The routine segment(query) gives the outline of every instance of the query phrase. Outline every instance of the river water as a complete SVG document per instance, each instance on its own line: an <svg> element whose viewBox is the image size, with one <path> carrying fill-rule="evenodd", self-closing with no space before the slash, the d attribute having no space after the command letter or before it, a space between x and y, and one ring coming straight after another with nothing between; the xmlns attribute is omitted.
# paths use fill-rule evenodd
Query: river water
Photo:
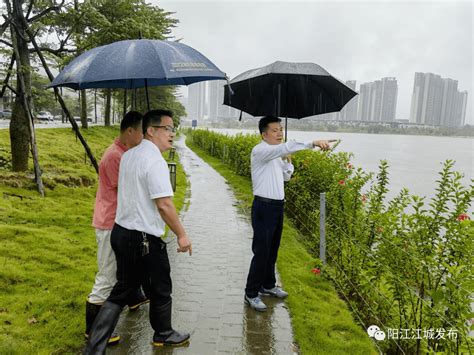
<svg viewBox="0 0 474 355"><path fill-rule="evenodd" d="M385 159L389 164L389 177L390 181L388 198L392 198L399 193L402 188L407 187L410 193L419 196L426 196L428 200L435 195L436 181L446 159L453 159L455 163L454 170L464 173L463 184L468 185L470 180L474 178L474 138L422 136L408 135L367 134L361 133L321 132L298 131L288 131L288 139L292 139L305 141L317 139L342 139L336 150L355 154L352 161L355 166L360 166L366 171L377 172L380 160ZM213 129L219 132L231 135L239 133L257 133L257 130Z"/></svg>

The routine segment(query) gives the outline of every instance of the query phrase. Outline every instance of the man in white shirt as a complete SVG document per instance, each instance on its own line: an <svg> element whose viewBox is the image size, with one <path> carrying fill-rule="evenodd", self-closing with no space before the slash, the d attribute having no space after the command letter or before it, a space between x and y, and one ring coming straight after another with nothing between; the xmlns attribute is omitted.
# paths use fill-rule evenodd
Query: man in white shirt
<svg viewBox="0 0 474 355"><path fill-rule="evenodd" d="M175 131L171 111L153 110L144 115L143 124L144 139L140 144L124 153L120 164L118 188L118 202L115 223L111 237L111 243L117 259L117 281L109 297L102 307L92 327L85 353L90 354L104 353L107 341L115 326L122 309L134 295L135 290L145 280L149 281L150 315L150 323L155 332L153 338L153 345L158 346L168 345L179 346L188 342L190 335L180 333L172 329L171 322L172 301L171 296L172 286L166 245L161 238L165 231L165 223L176 234L178 243L178 252L192 252L191 242L181 223L171 198L173 194L167 164L161 153L172 148Z"/></svg>
<svg viewBox="0 0 474 355"><path fill-rule="evenodd" d="M110 237L116 216L117 202L117 190L120 160L125 151L139 144L143 139L142 120L142 114L130 110L122 119L120 127L120 135L105 152L101 159L99 166L99 184L96 196L93 220L93 225L96 229L98 270L93 288L86 301L86 326L85 337L87 338L93 323L103 303L108 297L116 281L116 263L115 256L110 243ZM139 287L136 292L136 296L129 305L130 311L135 311L143 304L149 301ZM110 345L120 342L120 336L115 334L109 340Z"/></svg>
<svg viewBox="0 0 474 355"><path fill-rule="evenodd" d="M279 118L272 116L264 116L259 123L259 129L263 141L254 147L251 154L251 173L254 198L251 215L254 234L252 248L254 255L252 259L245 289L245 302L252 308L258 311L265 311L267 307L260 299L259 294L272 296L280 298L284 298L289 294L276 285L275 266L282 233L284 210L284 182L291 178L294 168L288 155L304 149L319 147L323 150L328 150L330 147L329 143L337 140L316 140L305 143L293 141L283 143L283 130Z"/></svg>

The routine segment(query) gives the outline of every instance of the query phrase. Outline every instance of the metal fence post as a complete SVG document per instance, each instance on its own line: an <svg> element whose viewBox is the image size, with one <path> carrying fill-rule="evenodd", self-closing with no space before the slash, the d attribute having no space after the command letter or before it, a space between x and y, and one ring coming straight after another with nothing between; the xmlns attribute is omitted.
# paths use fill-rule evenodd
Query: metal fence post
<svg viewBox="0 0 474 355"><path fill-rule="evenodd" d="M223 151L222 160L224 163L227 162L227 145L224 145L223 147Z"/></svg>
<svg viewBox="0 0 474 355"><path fill-rule="evenodd" d="M320 193L320 259L325 266L326 262L326 241L325 228L326 206L326 202L325 193Z"/></svg>
<svg viewBox="0 0 474 355"><path fill-rule="evenodd" d="M168 163L168 166L170 174L170 179L172 187L174 192L176 192L176 173L177 169L176 167L176 163Z"/></svg>
<svg viewBox="0 0 474 355"><path fill-rule="evenodd" d="M173 161L175 157L176 148L174 147L173 147L169 150L168 159L172 161Z"/></svg>

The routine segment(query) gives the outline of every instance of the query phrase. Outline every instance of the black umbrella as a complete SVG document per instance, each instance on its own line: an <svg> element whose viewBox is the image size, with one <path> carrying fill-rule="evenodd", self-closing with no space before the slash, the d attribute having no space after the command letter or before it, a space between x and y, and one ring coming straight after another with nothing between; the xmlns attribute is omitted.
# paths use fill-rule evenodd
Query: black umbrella
<svg viewBox="0 0 474 355"><path fill-rule="evenodd" d="M278 61L269 65L244 72L231 80L229 84L225 85L224 104L244 111L254 116L274 115L278 117L294 118L298 119L321 114L340 111L357 93L340 81L332 76L322 67L313 63L295 63ZM286 138L286 124L285 126L285 140Z"/></svg>

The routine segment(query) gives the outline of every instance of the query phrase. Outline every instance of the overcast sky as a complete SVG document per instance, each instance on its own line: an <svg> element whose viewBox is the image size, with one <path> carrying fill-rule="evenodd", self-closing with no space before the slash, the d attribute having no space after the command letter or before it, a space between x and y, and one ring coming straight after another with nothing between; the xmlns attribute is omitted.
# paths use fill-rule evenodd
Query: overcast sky
<svg viewBox="0 0 474 355"><path fill-rule="evenodd" d="M210 59L231 78L248 69L264 66L277 60L297 62L313 62L319 64L342 81L357 80L357 91L361 83L378 80L383 77L397 77L399 90L397 109L397 118L409 118L410 103L415 72L430 72L457 80L459 91L468 90L467 123L474 124L472 98L474 92L473 61L473 1L316 1L237 1L221 0L217 1L183 0L161 1L153 0L152 3L172 12L180 22L173 32L174 38L182 38L182 42L197 49Z"/></svg>

